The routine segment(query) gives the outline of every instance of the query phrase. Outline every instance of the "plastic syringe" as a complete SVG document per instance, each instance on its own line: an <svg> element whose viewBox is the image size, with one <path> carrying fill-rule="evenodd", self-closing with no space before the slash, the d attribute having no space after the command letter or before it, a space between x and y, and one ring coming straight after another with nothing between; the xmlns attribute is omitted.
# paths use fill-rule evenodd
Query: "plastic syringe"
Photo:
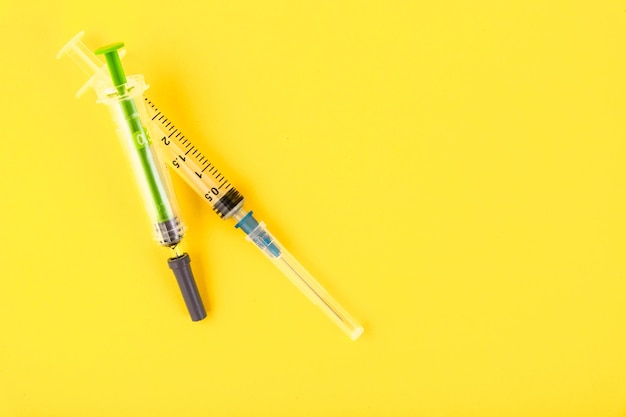
<svg viewBox="0 0 626 417"><path fill-rule="evenodd" d="M148 113L154 122L153 126L160 134L160 144L168 163L213 209L222 219L232 218L235 222L235 227L243 231L246 235L281 272L351 338L356 340L364 330L313 277L268 231L264 223L255 219L252 211L247 211L244 207L244 197L226 178L170 120L146 97Z"/></svg>
<svg viewBox="0 0 626 417"><path fill-rule="evenodd" d="M124 148L147 213L153 226L154 237L160 245L171 248L173 255L167 262L175 276L192 321L199 321L206 317L206 312L190 266L190 258L188 254L179 252L179 245L184 236L185 228L179 213L177 201L172 188L167 167L160 159L160 153L154 145L148 129L151 122L147 115L143 98L143 93L147 87L141 75L126 77L122 68L117 51L124 44L116 44L103 49L111 74L111 79L107 82L107 76L104 70L98 69L97 83L92 84L98 96L99 101L108 107L115 123L120 141ZM59 54L64 54L70 52L64 48Z"/></svg>
<svg viewBox="0 0 626 417"><path fill-rule="evenodd" d="M165 159L170 167L184 179L222 219L234 219L235 227L245 232L247 240L252 241L272 263L311 301L316 305L343 331L354 341L363 333L363 327L349 314L341 306L285 248L269 233L264 223L255 219L252 212L244 209L244 197L224 176L152 102L145 98L149 118L152 120L151 130L153 138L158 138ZM80 40L82 33L72 39L64 48L67 52L90 76L88 83L78 93L84 92L87 87L92 87L102 82L100 73L103 66Z"/></svg>

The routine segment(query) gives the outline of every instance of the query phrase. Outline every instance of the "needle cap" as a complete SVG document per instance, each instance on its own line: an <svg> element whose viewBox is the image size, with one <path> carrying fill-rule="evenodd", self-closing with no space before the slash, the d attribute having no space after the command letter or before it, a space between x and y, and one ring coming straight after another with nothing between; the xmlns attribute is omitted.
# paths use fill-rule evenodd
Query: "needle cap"
<svg viewBox="0 0 626 417"><path fill-rule="evenodd" d="M206 316L206 312L202 300L198 291L190 265L190 259L189 254L185 253L177 257L168 259L168 266L173 272L176 278L184 300L192 320L193 321L198 321L204 319Z"/></svg>

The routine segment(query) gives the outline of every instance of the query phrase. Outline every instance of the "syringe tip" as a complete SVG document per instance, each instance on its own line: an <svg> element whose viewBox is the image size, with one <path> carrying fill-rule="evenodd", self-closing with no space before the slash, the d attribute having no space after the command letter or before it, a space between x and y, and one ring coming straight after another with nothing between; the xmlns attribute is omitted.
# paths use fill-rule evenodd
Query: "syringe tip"
<svg viewBox="0 0 626 417"><path fill-rule="evenodd" d="M175 245L170 246L170 250L171 249L173 253L173 257L176 258L180 256L181 256L180 248L178 243L174 244Z"/></svg>

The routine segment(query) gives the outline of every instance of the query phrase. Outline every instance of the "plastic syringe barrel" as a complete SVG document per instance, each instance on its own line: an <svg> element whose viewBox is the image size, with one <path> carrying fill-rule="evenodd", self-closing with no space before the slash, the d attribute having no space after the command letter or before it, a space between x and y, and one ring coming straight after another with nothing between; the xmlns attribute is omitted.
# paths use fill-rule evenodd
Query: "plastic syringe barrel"
<svg viewBox="0 0 626 417"><path fill-rule="evenodd" d="M153 151L151 139L147 128L143 124L139 109L145 109L143 102L143 91L147 88L142 79L134 85L129 83L123 71L118 53L123 44L117 43L100 49L96 52L105 55L111 76L115 92L109 89L107 98L99 97L108 106L118 126L118 132L125 140L133 165L135 176L139 181L147 210L153 214L153 221L157 238L162 245L173 246L179 243L183 236L182 224L179 219L174 213L172 201L174 201L173 193L168 187L168 176L165 172L164 167L159 161L157 153Z"/></svg>
<svg viewBox="0 0 626 417"><path fill-rule="evenodd" d="M170 247L179 243L183 238L185 229L179 213L166 165L161 162L159 154L156 150L146 129L136 127L141 125L142 113L146 112L143 103L143 92L147 87L141 75L129 76L125 86L127 93L121 95L115 87L97 89L100 103L104 103L109 109L117 128L118 135L127 154L147 212L151 222L156 239L161 245Z"/></svg>

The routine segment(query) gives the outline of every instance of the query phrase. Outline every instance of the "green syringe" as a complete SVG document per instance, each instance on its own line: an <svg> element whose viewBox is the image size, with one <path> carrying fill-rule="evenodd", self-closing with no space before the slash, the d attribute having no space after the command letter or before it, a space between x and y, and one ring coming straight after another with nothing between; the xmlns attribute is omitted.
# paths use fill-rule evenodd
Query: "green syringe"
<svg viewBox="0 0 626 417"><path fill-rule="evenodd" d="M122 115L117 115L116 120L123 119L134 150L133 154L137 156L140 167L141 176L145 181L149 202L146 206L155 208L157 238L162 245L169 246L176 246L181 240L183 236L182 226L175 215L165 186L166 175L160 172L155 162L155 156L150 149L151 141L147 129L143 126L138 109L134 102L131 89L136 86L129 84L122 67L118 52L125 44L117 43L98 49L95 53L104 55L111 77L114 86L117 93L114 97L119 98L116 110L121 111Z"/></svg>
<svg viewBox="0 0 626 417"><path fill-rule="evenodd" d="M153 148L149 133L143 120L147 120L147 115L143 101L143 93L147 87L142 76L137 75L126 77L121 64L118 50L123 47L124 43L117 43L97 49L96 54L104 55L113 85L105 86L96 89L100 102L107 105L117 126L117 130L128 156L147 211L154 229L156 239L162 246L171 247L175 255L167 261L175 275L193 322L202 319L207 316L191 270L189 254L179 254L178 246L184 235L185 228L180 218L166 165L160 161L158 153Z"/></svg>

